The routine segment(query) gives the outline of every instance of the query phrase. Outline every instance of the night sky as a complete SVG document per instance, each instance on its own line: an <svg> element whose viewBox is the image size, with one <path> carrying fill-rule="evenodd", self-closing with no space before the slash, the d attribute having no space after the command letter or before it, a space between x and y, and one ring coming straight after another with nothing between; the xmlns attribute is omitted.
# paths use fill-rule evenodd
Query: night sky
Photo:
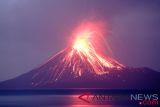
<svg viewBox="0 0 160 107"><path fill-rule="evenodd" d="M43 63L47 61L47 59L64 48L65 48L67 44L73 30L77 25L79 23L84 20L103 20L104 23L107 23L108 30L108 35L105 35L112 49L113 53L113 57L120 62L125 65L133 67L149 67L160 72L160 0L0 0L0 81L6 80L12 78L29 71Z"/></svg>

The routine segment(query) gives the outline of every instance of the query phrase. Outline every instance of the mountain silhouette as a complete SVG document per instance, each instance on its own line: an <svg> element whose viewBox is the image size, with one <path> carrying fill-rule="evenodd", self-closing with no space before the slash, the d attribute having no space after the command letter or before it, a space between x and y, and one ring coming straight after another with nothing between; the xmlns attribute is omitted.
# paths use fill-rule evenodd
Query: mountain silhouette
<svg viewBox="0 0 160 107"><path fill-rule="evenodd" d="M72 48L68 48L63 50L54 56L48 61L44 64L39 67L32 70L31 71L17 77L0 83L0 89L34 89L67 88L102 88L123 89L151 89L160 88L159 84L158 83L160 80L160 72L155 71L149 68L144 67L140 68L136 68L128 67L124 66L115 60L109 57L103 57L104 59L99 58L96 53L91 53L94 59L94 65L91 64L93 64L83 52L75 50L70 49Z"/></svg>

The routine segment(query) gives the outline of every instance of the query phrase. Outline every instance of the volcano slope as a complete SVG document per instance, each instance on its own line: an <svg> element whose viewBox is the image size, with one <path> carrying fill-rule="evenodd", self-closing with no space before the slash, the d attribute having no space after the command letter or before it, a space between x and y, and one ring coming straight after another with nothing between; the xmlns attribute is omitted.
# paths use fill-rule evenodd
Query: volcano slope
<svg viewBox="0 0 160 107"><path fill-rule="evenodd" d="M133 68L124 66L113 59L108 57L105 57L104 59L98 58L100 57L94 54L91 55L95 58L94 59L93 61L88 59L85 54L82 53L78 51L74 51L70 49L64 49L53 57L48 61L44 64L39 67L32 70L31 71L17 77L0 83L0 89L42 89L63 88L91 88L124 89L151 89L160 88L160 86L158 83L160 80L160 72L155 71L151 69L143 67L144 68Z"/></svg>

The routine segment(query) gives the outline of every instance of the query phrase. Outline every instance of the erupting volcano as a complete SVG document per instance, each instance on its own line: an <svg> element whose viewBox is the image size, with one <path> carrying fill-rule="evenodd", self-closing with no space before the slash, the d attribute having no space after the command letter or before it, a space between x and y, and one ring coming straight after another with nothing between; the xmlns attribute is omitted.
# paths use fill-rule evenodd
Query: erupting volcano
<svg viewBox="0 0 160 107"><path fill-rule="evenodd" d="M18 77L1 83L0 87L7 88L142 88L140 87L147 88L153 86L152 88L159 87L156 83L159 79L160 73L147 68L135 68L127 67L123 65L114 59L110 57L108 53L105 53L103 49L107 50L109 53L111 50L109 46L104 37L107 36L103 33L103 29L100 24L88 22L82 24L72 33L71 37L72 39L70 45L49 59L46 63L35 69L29 72ZM146 83L148 80L149 84Z"/></svg>
<svg viewBox="0 0 160 107"><path fill-rule="evenodd" d="M101 75L108 74L110 71L110 69L122 69L124 66L115 60L109 57L103 57L97 52L96 47L96 38L102 38L99 36L102 36L100 30L97 29L98 23L97 25L94 23L86 23L80 26L83 26L83 28L79 27L78 28L74 34L74 39L69 47L63 50L56 55L47 62L48 64L43 65L40 69L41 69L33 78L33 84L36 85L44 83L57 81L57 80L62 78L63 75L65 75L65 72L69 71L68 73L72 75L76 78L80 77L81 76L87 72L97 75ZM42 74L44 74L44 75L42 78L41 76L41 81L35 81L37 80L35 79L40 77L38 76ZM46 67L50 62L50 65L47 69ZM45 73L48 73L48 75L46 75L45 77ZM57 59L58 57L58 61Z"/></svg>

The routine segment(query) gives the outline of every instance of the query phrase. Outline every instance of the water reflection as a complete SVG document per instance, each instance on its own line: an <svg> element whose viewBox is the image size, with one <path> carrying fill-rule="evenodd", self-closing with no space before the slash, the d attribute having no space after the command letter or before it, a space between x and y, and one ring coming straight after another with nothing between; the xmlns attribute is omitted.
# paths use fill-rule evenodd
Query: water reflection
<svg viewBox="0 0 160 107"><path fill-rule="evenodd" d="M80 96L78 95L21 95L17 96L15 95L11 96L7 95L9 96L0 96L0 107L132 107L130 106L123 106L125 105L121 106L101 105L97 105L90 103L85 102L78 98Z"/></svg>

